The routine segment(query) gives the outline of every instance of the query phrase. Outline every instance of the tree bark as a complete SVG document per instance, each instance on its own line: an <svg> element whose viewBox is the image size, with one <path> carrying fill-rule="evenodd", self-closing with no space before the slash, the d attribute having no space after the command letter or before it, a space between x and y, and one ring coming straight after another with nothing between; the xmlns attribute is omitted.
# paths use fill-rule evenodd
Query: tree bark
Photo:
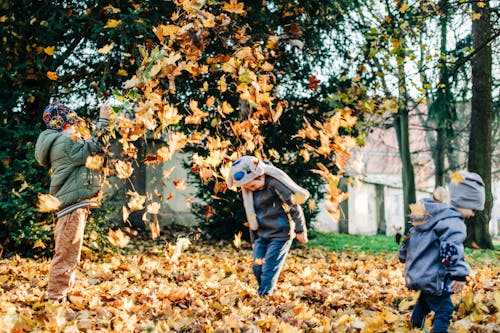
<svg viewBox="0 0 500 333"><path fill-rule="evenodd" d="M491 45L487 43L491 35L490 10L488 2L483 2L483 8L473 4L473 11L480 14L480 18L472 21L472 40L474 49L480 49L472 60L472 92L471 115L471 127L470 131L468 165L469 170L478 173L483 179L485 184L486 198L485 209L481 212L477 212L474 217L466 221L468 234L466 242L466 246L493 249L493 245L488 229L492 206L491 177L493 108L492 95L492 54Z"/></svg>
<svg viewBox="0 0 500 333"><path fill-rule="evenodd" d="M403 190L404 212L405 232L411 228L411 224L409 218L409 205L416 202L416 192L413 166L411 158L410 147L408 99L406 84L406 78L404 68L404 55L400 54L400 58L398 68L398 72L399 80L398 84L399 88L399 102L398 113L394 120L394 124L398 140L399 149L402 165L402 178Z"/></svg>

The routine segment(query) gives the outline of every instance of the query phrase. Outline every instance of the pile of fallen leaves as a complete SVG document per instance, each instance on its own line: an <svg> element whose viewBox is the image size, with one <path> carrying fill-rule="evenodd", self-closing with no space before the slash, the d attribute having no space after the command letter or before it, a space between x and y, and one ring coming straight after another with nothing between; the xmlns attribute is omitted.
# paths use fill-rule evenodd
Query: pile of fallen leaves
<svg viewBox="0 0 500 333"><path fill-rule="evenodd" d="M177 242L153 247L129 245L127 252L99 254L84 249L84 258L78 272L76 282L68 302L55 305L44 300L49 262L15 257L0 260L0 332L278 332L410 332L408 322L417 293L406 290L402 276L403 265L398 263L395 256L352 253L337 253L306 247L292 249L280 278L276 292L268 300L258 297L251 267L251 253L249 249L239 249L230 244L191 244L187 238L180 238ZM497 332L500 324L500 267L497 260L472 263L473 273L463 294L453 297L456 308L451 329L458 332Z"/></svg>

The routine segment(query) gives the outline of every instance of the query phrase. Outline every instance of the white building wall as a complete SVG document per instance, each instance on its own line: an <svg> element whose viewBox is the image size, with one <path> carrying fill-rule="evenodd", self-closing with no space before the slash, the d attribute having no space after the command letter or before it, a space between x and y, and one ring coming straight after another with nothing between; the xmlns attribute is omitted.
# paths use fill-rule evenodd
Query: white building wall
<svg viewBox="0 0 500 333"><path fill-rule="evenodd" d="M378 225L376 215L377 217L376 206L376 185L364 183L365 184L357 184L349 188L348 209L349 209L348 222L348 234L360 234L373 235L377 233Z"/></svg>

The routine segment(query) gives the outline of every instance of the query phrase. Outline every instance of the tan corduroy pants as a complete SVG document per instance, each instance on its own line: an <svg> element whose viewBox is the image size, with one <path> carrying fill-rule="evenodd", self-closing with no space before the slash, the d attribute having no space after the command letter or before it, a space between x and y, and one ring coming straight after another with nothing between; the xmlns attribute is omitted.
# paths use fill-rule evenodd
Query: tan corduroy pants
<svg viewBox="0 0 500 333"><path fill-rule="evenodd" d="M54 233L55 243L55 253L51 263L48 282L48 300L59 300L65 297L72 286L74 281L75 270L79 263L80 259L84 233L84 229L89 211L89 207L84 207L76 210L58 219Z"/></svg>

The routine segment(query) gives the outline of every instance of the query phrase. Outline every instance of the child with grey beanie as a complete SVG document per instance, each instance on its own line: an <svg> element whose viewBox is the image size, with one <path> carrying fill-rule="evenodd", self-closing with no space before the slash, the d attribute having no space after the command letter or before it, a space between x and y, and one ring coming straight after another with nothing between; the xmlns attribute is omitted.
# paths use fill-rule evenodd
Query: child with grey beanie
<svg viewBox="0 0 500 333"><path fill-rule="evenodd" d="M460 171L457 177L449 184L450 204L426 198L419 202L425 206L425 214L410 214L413 225L399 249L399 260L405 264L404 272L406 284L409 289L420 290L420 295L414 307L411 319L412 327L423 329L426 317L430 312L434 310L433 333L447 332L454 309L450 295L461 291L471 270L464 259L463 243L466 238L466 228L464 219L474 216L474 210L484 210L485 193L483 180L478 174L466 171Z"/></svg>

